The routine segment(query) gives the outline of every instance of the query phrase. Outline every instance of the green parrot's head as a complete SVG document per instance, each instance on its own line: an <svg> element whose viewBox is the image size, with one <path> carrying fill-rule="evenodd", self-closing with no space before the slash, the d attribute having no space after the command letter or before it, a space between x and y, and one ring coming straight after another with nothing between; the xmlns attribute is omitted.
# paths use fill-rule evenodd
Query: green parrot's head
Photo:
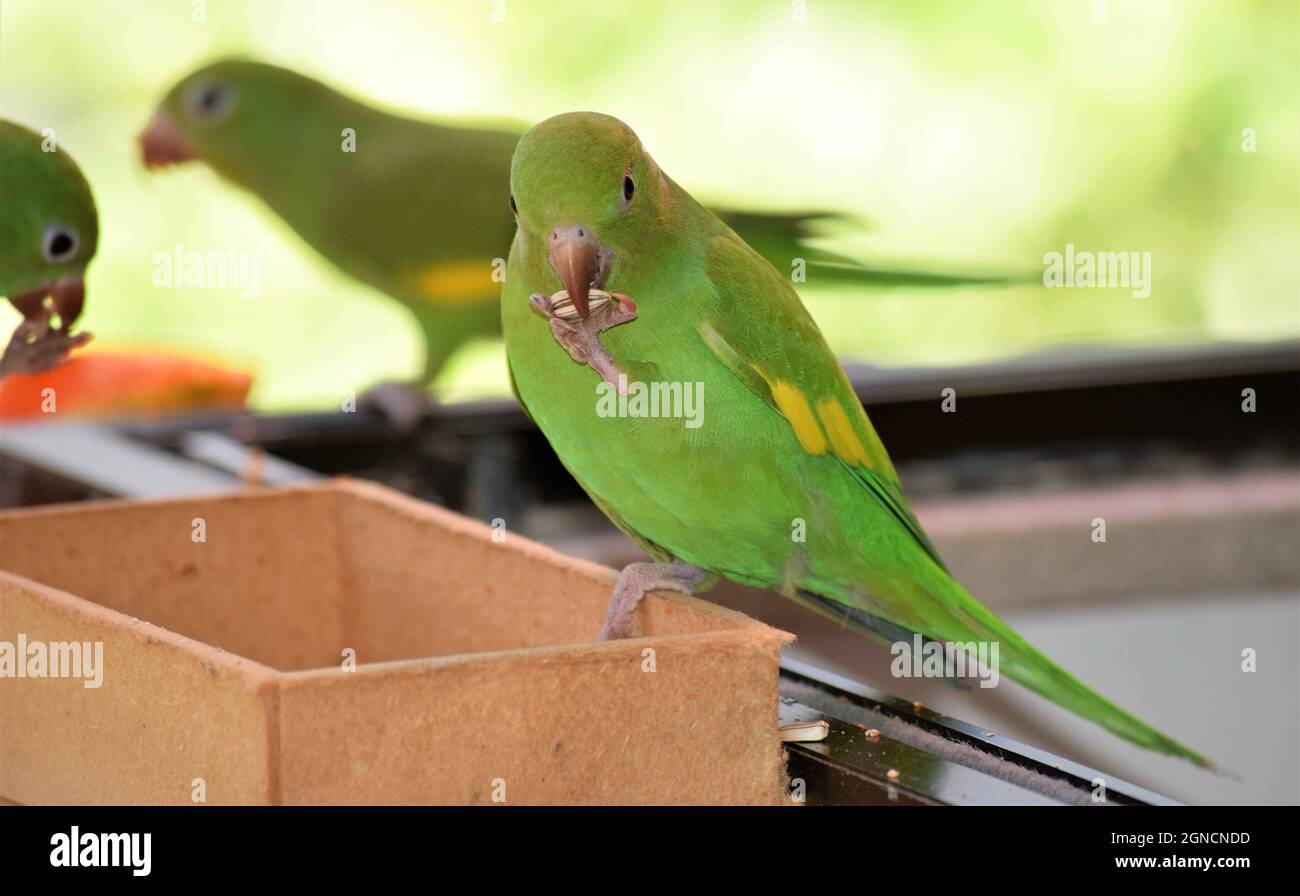
<svg viewBox="0 0 1300 896"><path fill-rule="evenodd" d="M59 315L61 329L67 330L80 314L84 304L84 271L98 248L98 217L90 187L78 166L50 133L44 136L9 122L0 121L0 295L6 296L28 320L44 320L53 312Z"/></svg>
<svg viewBox="0 0 1300 896"><path fill-rule="evenodd" d="M259 172L274 179L284 172L270 170L283 155L286 132L305 116L313 116L331 92L318 82L281 67L242 59L227 59L208 65L184 77L167 92L139 139L142 162L150 169L201 159L223 177L247 185Z"/></svg>
<svg viewBox="0 0 1300 896"><path fill-rule="evenodd" d="M580 316L589 317L588 289L604 289L638 245L667 224L668 189L666 179L631 129L614 117L588 112L557 115L537 125L520 140L512 162L510 202L518 223L518 239L524 252L544 251Z"/></svg>

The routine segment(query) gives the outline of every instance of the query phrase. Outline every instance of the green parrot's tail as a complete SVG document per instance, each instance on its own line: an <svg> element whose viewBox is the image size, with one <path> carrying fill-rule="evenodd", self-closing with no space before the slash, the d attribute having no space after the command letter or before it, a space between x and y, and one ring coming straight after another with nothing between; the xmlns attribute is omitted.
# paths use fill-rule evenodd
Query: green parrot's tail
<svg viewBox="0 0 1300 896"><path fill-rule="evenodd" d="M1189 760L1199 766L1212 769L1214 765L1203 756L1164 734L1103 697L1064 670L981 605L976 604L986 617L989 625L1000 641L1000 667L1018 682L1043 696L1121 737L1145 748Z"/></svg>
<svg viewBox="0 0 1300 896"><path fill-rule="evenodd" d="M978 640L998 643L998 671L1063 707L1142 747L1188 760L1201 767L1218 771L1212 762L1110 702L1075 678L1042 653L975 599L936 565L929 595L936 605L953 608L947 616L959 626L958 631L947 631L943 637L933 631L919 632L924 639L962 643ZM882 620L860 609L848 607L845 603L801 591L797 598L817 610L846 623L862 634L878 637L882 635ZM902 630L891 623L884 623L888 631Z"/></svg>
<svg viewBox="0 0 1300 896"><path fill-rule="evenodd" d="M795 259L802 259L807 265L807 283L840 286L921 287L941 288L974 285L1011 285L1041 281L1042 270L1018 273L941 270L942 266L927 262L910 265L872 265L810 246L807 241L829 226L841 230L867 227L866 222L833 212L818 211L779 213L769 213L715 209L716 213L740 236L783 274L788 274Z"/></svg>

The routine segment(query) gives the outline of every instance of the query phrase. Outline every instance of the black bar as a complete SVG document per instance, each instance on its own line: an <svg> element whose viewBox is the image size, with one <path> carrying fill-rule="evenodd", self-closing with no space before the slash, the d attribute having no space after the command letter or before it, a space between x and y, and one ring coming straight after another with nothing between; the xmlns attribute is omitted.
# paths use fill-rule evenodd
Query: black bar
<svg viewBox="0 0 1300 896"><path fill-rule="evenodd" d="M1227 887L1242 874L1263 872L1280 881L1292 870L1294 810L1142 809L1114 812L1049 812L1002 808L952 815L855 810L771 809L526 809L498 806L473 809L387 808L13 808L0 811L0 863L7 885L38 878L43 883L151 880L182 885L291 881L296 887L327 884L332 892L350 880L377 881L408 880L411 887L490 884L491 891L520 879L530 888L573 880L598 881L712 879L731 885L758 875L772 887L874 887L892 881L962 886L1089 880L1108 874L1178 884L1194 874ZM77 834L149 833L148 877L134 877L131 867L54 867L76 826ZM1132 861L1154 862L1154 868L1119 868ZM1187 860L1209 861L1209 868L1188 868ZM1160 867L1169 858L1181 860L1183 866ZM1248 863L1248 867L1223 867L1227 861Z"/></svg>

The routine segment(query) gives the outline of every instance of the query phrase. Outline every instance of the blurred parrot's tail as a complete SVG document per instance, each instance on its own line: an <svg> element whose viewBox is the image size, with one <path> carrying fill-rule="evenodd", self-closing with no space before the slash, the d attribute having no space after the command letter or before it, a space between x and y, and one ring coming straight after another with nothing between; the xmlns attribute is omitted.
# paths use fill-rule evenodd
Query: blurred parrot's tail
<svg viewBox="0 0 1300 896"><path fill-rule="evenodd" d="M943 288L976 285L1012 285L1042 281L1041 268L1030 272L1015 272L945 270L945 265L927 261L902 265L880 265L863 263L848 257L813 247L809 242L830 227L840 233L869 228L869 223L839 213L822 211L771 213L714 209L724 222L784 275L789 275L796 259L806 263L806 282L837 286L919 287Z"/></svg>
<svg viewBox="0 0 1300 896"><path fill-rule="evenodd" d="M981 641L998 644L997 670L1057 704L1144 748L1184 759L1209 770L1219 771L1212 762L1102 697L1056 664L975 599L936 563L924 595L931 617L939 621L931 630L919 632L923 640L958 645ZM801 591L797 599L867 635L879 638L905 629L862 610L846 606L844 602Z"/></svg>

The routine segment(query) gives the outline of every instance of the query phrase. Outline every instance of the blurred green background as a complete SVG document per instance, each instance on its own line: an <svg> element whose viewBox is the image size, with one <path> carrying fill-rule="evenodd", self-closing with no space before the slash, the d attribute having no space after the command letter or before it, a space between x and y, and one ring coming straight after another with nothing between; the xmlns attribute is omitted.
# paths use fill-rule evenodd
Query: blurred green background
<svg viewBox="0 0 1300 896"><path fill-rule="evenodd" d="M258 376L252 402L263 408L335 407L350 389L415 374L420 360L414 325L397 304L336 274L254 199L219 181L201 165L150 176L137 163L134 140L161 94L181 75L216 56L237 53L300 69L358 97L415 115L528 124L562 111L595 108L634 126L664 169L702 199L761 208L831 208L860 213L872 227L827 244L878 262L941 262L948 268L1041 270L1044 253L1065 249L1152 252L1153 290L1144 300L1124 289L966 288L957 290L879 289L855 294L801 290L839 354L883 365L956 365L1082 344L1158 345L1300 336L1300 111L1297 107L1300 11L1295 1L1007 0L688 2L630 0L617 4L514 0L324 2L320 0L206 0L204 21L194 21L195 0L4 0L0 5L0 114L38 130L50 126L82 166L98 195L103 231L100 254L90 270L85 325L103 346L167 346L245 367ZM153 255L179 244L191 249L261 252L262 291L252 300L231 289L159 289L152 286ZM461 353L439 382L448 399L508 392L499 347L481 344ZM18 318L5 304L0 326L6 333ZM1242 151L1244 128L1255 133L1256 152Z"/></svg>

